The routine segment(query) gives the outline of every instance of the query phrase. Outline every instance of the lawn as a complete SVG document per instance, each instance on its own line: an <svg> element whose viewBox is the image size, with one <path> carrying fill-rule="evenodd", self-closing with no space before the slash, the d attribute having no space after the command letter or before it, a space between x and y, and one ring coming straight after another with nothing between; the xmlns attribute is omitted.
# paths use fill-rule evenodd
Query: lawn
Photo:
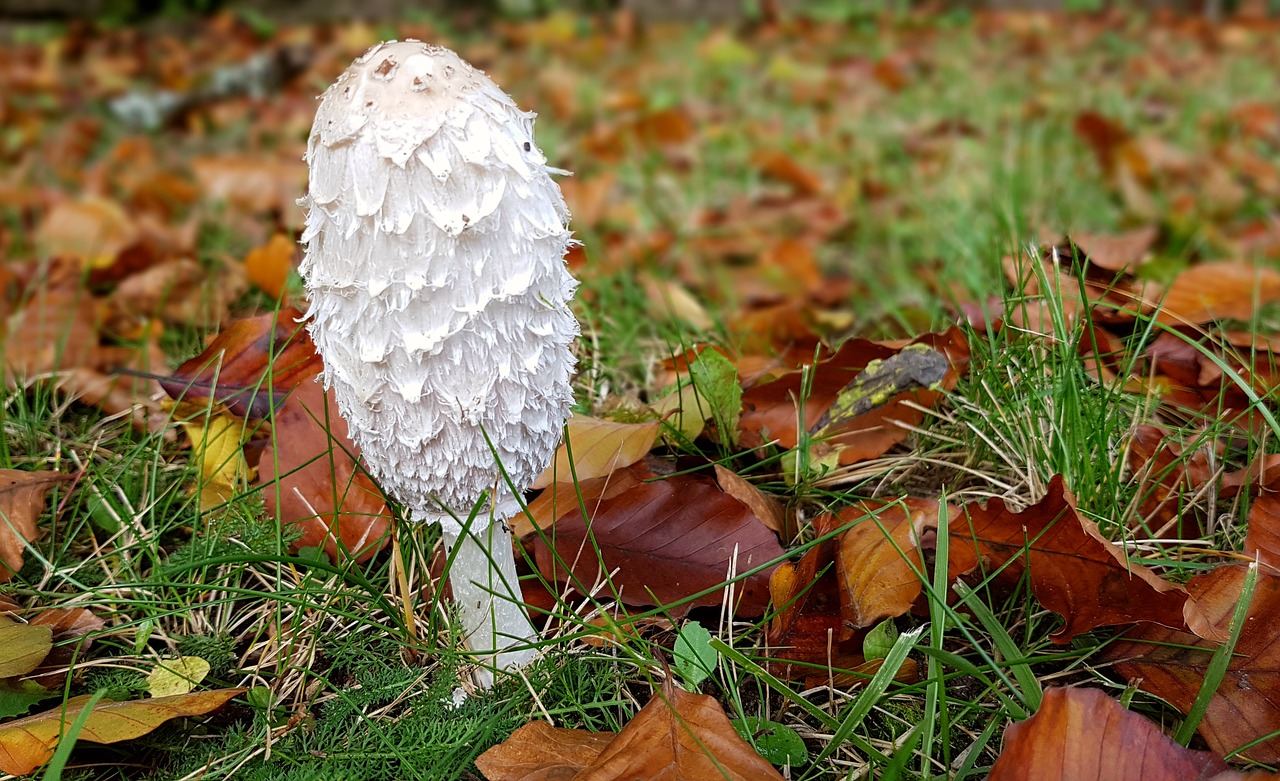
<svg viewBox="0 0 1280 781"><path fill-rule="evenodd" d="M984 778L1265 778L1280 762L1280 693L1273 625L1280 617L1280 503L1276 350L1280 305L1280 21L1241 14L1222 21L1134 12L861 14L823 3L811 18L759 12L731 25L563 13L479 22L412 14L399 22L287 25L253 13L11 27L0 64L0 773L56 779ZM536 137L573 213L577 373L567 440L511 521L537 658L481 688L447 586L450 558L438 527L419 524L366 473L336 406L315 380L321 362L299 320L308 308L300 264L307 142L319 95L371 44L394 37L448 45L537 115Z"/></svg>

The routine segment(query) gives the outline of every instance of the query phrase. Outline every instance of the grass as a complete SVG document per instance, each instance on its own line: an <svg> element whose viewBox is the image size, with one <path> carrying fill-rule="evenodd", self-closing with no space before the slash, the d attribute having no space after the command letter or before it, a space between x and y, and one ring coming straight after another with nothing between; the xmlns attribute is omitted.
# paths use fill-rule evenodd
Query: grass
<svg viewBox="0 0 1280 781"><path fill-rule="evenodd" d="M541 106L549 94L526 75L551 63L573 74L570 89L585 108L566 118L545 110L538 131L553 160L587 180L612 170L625 213L580 226L588 257L577 307L583 326L578 409L634 408L654 387L657 360L702 340L734 345L734 291L696 289L716 325L708 332L654 318L644 278L686 278L701 263L693 214L774 189L749 162L755 148L781 148L823 179L850 219L849 227L815 237L822 266L853 283L839 335L912 335L948 323L950 298L998 302L1005 312L1030 303L1001 277L1000 258L1034 243L1040 229L1111 231L1132 221L1071 126L1076 111L1090 107L1138 128L1152 102L1167 106L1161 135L1194 151L1209 147L1201 117L1277 93L1276 71L1241 58L1192 77L1105 78L1143 53L1143 22L1137 17L1089 40L1028 56L1012 34L982 40L963 16L931 21L818 27L808 46L760 46L664 27L630 53L637 77L600 64L590 44L531 45L489 68L523 105ZM647 701L675 635L641 621L619 623L617 643L601 647L587 642L604 599L556 606L563 624L545 660L487 694L453 702L462 660L447 608L430 593L433 535L421 530L400 539L409 592L397 588L390 555L339 567L289 550L290 536L265 516L261 497L250 492L203 513L189 490L199 477L186 449L162 433L145 434L65 400L43 380L7 389L0 399L0 468L80 471L74 492L54 495L42 524L47 533L3 592L39 606L89 607L105 621L66 692L138 696L157 658L189 653L211 662L207 686L249 686L249 694L207 724L166 727L124 748L78 746L63 779L156 778L474 778L473 758L531 718L552 718L557 725L615 732ZM732 719L763 718L788 724L807 742L810 762L791 769L791 778L982 778L998 753L1004 726L1035 712L1043 687L1090 680L1121 691L1123 684L1090 664L1108 633L1085 635L1062 647L1048 638L1061 621L1038 605L1026 583L1004 595L984 584L950 587L943 566L920 572L928 594L928 617L905 618L885 666L858 686L803 688L762 668L761 623L724 621L713 609L694 614L712 632L721 663L701 688L719 699ZM906 445L869 464L788 486L776 462L726 450L703 453L738 466L809 518L863 496L929 495L959 502L998 497L1019 508L1038 500L1051 476L1063 473L1083 512L1117 540L1126 538L1139 497L1124 456L1129 434L1153 414L1151 399L1091 378L1071 339L1047 340L1013 329L969 331L971 372ZM617 161L580 156L584 135L609 120L608 97L642 78L652 106L695 106L704 124L688 157L634 145ZM821 63L901 54L916 54L902 88L836 91L811 85ZM1208 220L1175 225L1171 266L1214 246ZM671 250L612 258L619 235L641 238L664 228L675 235ZM201 258L244 254L235 231L211 223L201 231ZM1160 548L1140 554L1170 578L1184 581L1204 565ZM175 364L200 350L199 329L170 329L163 344ZM1175 725L1181 717L1154 697L1129 691L1132 707ZM973 128L932 148L922 130L959 117ZM1236 550L1240 507L1206 546ZM1052 292L1046 299L1059 334L1081 334ZM1277 439L1232 448L1223 458L1237 466ZM894 683L893 674L909 657L921 665L918 682ZM30 243L17 212L3 215L18 248ZM1140 324L1126 347L1136 355L1158 332ZM454 31L462 50L485 51L481 37ZM810 236L803 218L777 228ZM806 530L792 556L818 544ZM1217 439L1224 424L1209 419L1204 437ZM935 560L947 561L943 533Z"/></svg>

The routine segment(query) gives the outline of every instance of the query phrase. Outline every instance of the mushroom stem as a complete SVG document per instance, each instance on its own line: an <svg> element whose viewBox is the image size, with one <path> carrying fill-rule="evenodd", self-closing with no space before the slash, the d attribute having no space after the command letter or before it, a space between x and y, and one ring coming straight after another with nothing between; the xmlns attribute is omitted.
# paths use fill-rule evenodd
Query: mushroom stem
<svg viewBox="0 0 1280 781"><path fill-rule="evenodd" d="M525 610L516 570L511 533L504 523L495 522L481 528L459 530L444 529L444 544L452 561L449 578L468 646L478 654L478 683L486 688L492 685L493 669L511 669L524 665L535 656L537 650L527 645L536 632Z"/></svg>

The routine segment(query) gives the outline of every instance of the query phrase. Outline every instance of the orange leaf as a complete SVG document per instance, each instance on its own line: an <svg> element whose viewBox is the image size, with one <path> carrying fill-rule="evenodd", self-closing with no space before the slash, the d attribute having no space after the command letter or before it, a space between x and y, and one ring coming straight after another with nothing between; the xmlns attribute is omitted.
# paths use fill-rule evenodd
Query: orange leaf
<svg viewBox="0 0 1280 781"><path fill-rule="evenodd" d="M838 514L842 522L857 522L840 536L837 552L837 573L841 586L841 605L846 627L857 629L869 627L883 619L902 615L909 610L922 591L920 576L923 566L913 530L938 525L939 504L936 500L906 498L890 503L867 501L847 508Z"/></svg>
<svg viewBox="0 0 1280 781"><path fill-rule="evenodd" d="M603 744L591 733L527 725L514 733L508 741L485 752L475 762L488 781L532 781L536 779L574 779L578 781L610 781L633 778L654 781L698 781L715 778L730 778L745 781L782 781L780 773L737 734L718 702L710 696L691 694L676 687L668 679L650 701L621 731ZM564 753L553 752L552 747L565 747Z"/></svg>
<svg viewBox="0 0 1280 781"><path fill-rule="evenodd" d="M1157 318L1160 322L1178 324L1197 324L1217 320L1251 320L1259 306L1280 300L1280 272L1273 269L1242 262L1197 263L1177 276L1161 299L1152 299L1149 303L1160 306Z"/></svg>
<svg viewBox="0 0 1280 781"><path fill-rule="evenodd" d="M264 499L268 512L275 514L282 524L296 524L303 529L303 536L294 547L323 547L334 562L368 560L386 546L391 515L383 494L357 461L359 450L349 436L346 421L340 417L332 392L326 394L319 382L306 382L292 392L274 418L273 447L264 452L259 462L258 484L264 487Z"/></svg>
<svg viewBox="0 0 1280 781"><path fill-rule="evenodd" d="M94 196L88 196L77 201L63 201L54 206L37 229L36 242L47 255L84 259L90 267L107 267L114 261L121 250L135 238L136 228L124 208L116 201Z"/></svg>
<svg viewBox="0 0 1280 781"><path fill-rule="evenodd" d="M752 153L751 162L762 174L790 185L796 194L803 196L814 196L822 194L824 187L820 177L798 164L792 156L780 150L759 149Z"/></svg>
<svg viewBox="0 0 1280 781"><path fill-rule="evenodd" d="M245 271L250 282L273 298L279 299L285 290L296 252L297 244L285 234L275 233L267 244L251 249L244 259Z"/></svg>
<svg viewBox="0 0 1280 781"><path fill-rule="evenodd" d="M748 506L763 523L785 540L790 539L796 531L788 521L786 508L778 498L761 490L757 486L720 464L715 464L715 471L717 482L723 491Z"/></svg>
<svg viewBox="0 0 1280 781"><path fill-rule="evenodd" d="M1091 688L1050 688L1045 691L1040 709L1028 720L1011 726L1006 730L1004 749L991 770L989 781L1103 781L1109 779L1141 779L1145 781L1176 781L1212 777L1225 781L1238 775L1220 776L1214 775L1228 769L1227 764L1210 752L1192 750L1178 745L1147 719L1126 709L1117 701L1100 690Z"/></svg>
<svg viewBox="0 0 1280 781"><path fill-rule="evenodd" d="M553 462L533 483L532 488L544 488L556 481L571 481L575 476L580 481L606 476L618 469L630 466L645 457L652 447L662 423L659 419L631 425L574 414L568 422L568 447L564 443L557 449ZM570 461L569 449L572 449L572 465Z"/></svg>
<svg viewBox="0 0 1280 781"><path fill-rule="evenodd" d="M205 714L217 709L246 689L237 688L193 693L169 697L121 702L101 701L94 708L77 739L100 743L113 743L139 737L150 732L171 719ZM29 717L0 724L0 771L15 775L24 775L32 772L51 758L63 732L76 720L89 697L80 697L67 702L65 708L57 708Z"/></svg>
<svg viewBox="0 0 1280 781"><path fill-rule="evenodd" d="M27 544L40 538L37 521L43 511L47 495L55 485L70 480L72 476L51 472L31 472L0 468L0 583L9 581L22 566L24 552Z"/></svg>

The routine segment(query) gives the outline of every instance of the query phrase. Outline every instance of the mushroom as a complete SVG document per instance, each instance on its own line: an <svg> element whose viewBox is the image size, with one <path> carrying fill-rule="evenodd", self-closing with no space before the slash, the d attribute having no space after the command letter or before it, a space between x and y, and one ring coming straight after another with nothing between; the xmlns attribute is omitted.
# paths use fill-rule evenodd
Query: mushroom
<svg viewBox="0 0 1280 781"><path fill-rule="evenodd" d="M523 607L507 520L521 511L519 496L549 464L570 409L575 360L569 347L580 331L569 305L577 284L563 261L570 239L568 210L553 173L533 139L533 113L523 111L488 77L445 48L410 40L375 45L358 58L322 96L308 142L309 186L300 202L307 210L301 271L310 297L309 330L324 363L323 382L334 389L338 405L372 475L416 523L440 523L453 562L449 577L467 642L481 658L480 683L491 685L489 670L523 665L536 653L527 644L536 633Z"/></svg>

